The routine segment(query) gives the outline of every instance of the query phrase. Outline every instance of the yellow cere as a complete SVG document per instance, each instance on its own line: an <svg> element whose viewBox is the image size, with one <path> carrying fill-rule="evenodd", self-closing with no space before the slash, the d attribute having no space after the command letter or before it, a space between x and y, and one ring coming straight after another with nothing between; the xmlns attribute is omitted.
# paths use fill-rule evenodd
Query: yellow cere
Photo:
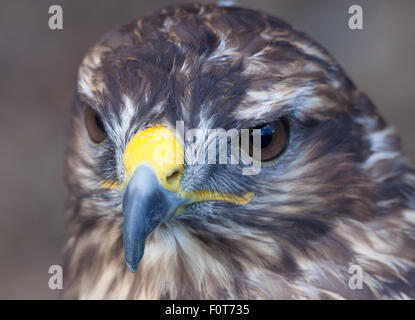
<svg viewBox="0 0 415 320"><path fill-rule="evenodd" d="M180 190L180 183L183 172L184 154L183 148L174 135L172 131L163 126L156 126L144 130L136 134L128 144L124 153L123 159L125 170L125 178L122 186L110 181L102 181L103 188L110 188L123 189L127 184L135 169L140 165L145 163L153 167L160 183L163 187L170 191L177 192L178 196L189 200L188 204L201 201L225 201L243 205L249 203L252 199L255 193L249 192L241 197L236 195L220 193L215 191L207 190L200 190L189 192Z"/></svg>
<svg viewBox="0 0 415 320"><path fill-rule="evenodd" d="M128 182L134 171L139 165L145 163L152 166L158 177L160 184L170 191L178 191L180 186L180 180L183 169L183 150L171 130L165 127L159 126L146 129L138 133L128 144L123 157L124 164L126 172L126 181ZM175 172L179 172L179 176L173 179L168 180L168 177Z"/></svg>

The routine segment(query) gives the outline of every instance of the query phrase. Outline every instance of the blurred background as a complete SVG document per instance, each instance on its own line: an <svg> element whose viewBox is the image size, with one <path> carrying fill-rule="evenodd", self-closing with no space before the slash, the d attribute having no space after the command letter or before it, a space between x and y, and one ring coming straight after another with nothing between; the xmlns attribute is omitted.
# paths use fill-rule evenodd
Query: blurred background
<svg viewBox="0 0 415 320"><path fill-rule="evenodd" d="M10 1L0 0L0 180L2 185L0 195L0 299L52 299L58 297L58 292L48 289L48 269L50 265L61 263L61 251L64 241L64 213L65 187L63 183L63 172L65 137L68 124L68 113L75 86L78 65L87 49L95 43L102 34L135 18L161 7L190 1L153 0L149 1L127 0L122 1L110 0L77 1L71 0L38 1L24 0ZM415 45L415 1L407 0L390 1L372 0L361 1L301 0L239 0L236 5L257 9L278 16L308 34L327 49L337 59L357 85L372 99L388 122L395 126L403 138L404 149L410 159L415 160L415 147L412 141L415 134L415 89L414 85L415 65L414 59ZM363 7L364 31L353 31L348 28L348 8L355 3ZM54 4L62 5L64 30L49 30L48 25L48 7Z"/></svg>

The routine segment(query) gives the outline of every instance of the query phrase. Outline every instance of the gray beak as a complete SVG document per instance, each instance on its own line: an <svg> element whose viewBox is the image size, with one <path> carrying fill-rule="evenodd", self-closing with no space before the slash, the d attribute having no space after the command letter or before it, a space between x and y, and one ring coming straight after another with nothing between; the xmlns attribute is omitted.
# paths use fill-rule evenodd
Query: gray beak
<svg viewBox="0 0 415 320"><path fill-rule="evenodd" d="M176 193L166 189L160 184L154 169L149 165L142 163L134 172L122 194L123 200L124 221L123 230L123 238L125 258L128 269L132 272L136 272L140 261L144 253L146 239L154 229L173 215L177 208L185 203L184 199L178 197Z"/></svg>

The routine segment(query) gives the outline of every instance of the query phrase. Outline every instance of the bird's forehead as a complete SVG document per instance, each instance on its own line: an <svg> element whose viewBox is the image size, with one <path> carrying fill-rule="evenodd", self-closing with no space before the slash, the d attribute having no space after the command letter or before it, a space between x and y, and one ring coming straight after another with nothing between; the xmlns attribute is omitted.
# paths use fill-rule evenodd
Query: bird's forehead
<svg viewBox="0 0 415 320"><path fill-rule="evenodd" d="M78 79L78 87L80 94L93 101L97 108L106 108L115 113L125 113L125 96L141 118L153 112L165 112L166 117L186 118L193 123L206 116L218 121L216 125L240 121L255 121L269 118L276 114L292 111L299 115L310 115L321 118L328 117L340 112L347 112L349 107L347 92L348 83L341 70L330 56L316 44L278 19L248 10L239 10L198 5L172 11L168 9L133 22L108 34L87 54L80 67Z"/></svg>

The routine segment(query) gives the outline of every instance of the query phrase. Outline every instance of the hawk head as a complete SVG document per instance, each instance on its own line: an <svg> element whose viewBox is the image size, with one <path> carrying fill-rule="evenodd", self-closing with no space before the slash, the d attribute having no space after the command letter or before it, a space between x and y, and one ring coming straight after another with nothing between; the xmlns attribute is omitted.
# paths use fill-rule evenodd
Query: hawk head
<svg viewBox="0 0 415 320"><path fill-rule="evenodd" d="M67 154L67 176L71 208L66 271L73 285L69 290L74 296L121 297L223 298L376 296L382 278L389 278L400 287L389 292L409 292L405 278L414 262L413 250L404 252L401 245L414 245L414 175L400 151L399 138L380 116L368 98L356 88L333 58L317 44L279 19L252 10L211 5L187 5L168 8L125 25L106 35L88 52L80 67ZM359 264L371 276L361 292L352 292L345 287L350 264ZM400 256L399 264L390 255Z"/></svg>

